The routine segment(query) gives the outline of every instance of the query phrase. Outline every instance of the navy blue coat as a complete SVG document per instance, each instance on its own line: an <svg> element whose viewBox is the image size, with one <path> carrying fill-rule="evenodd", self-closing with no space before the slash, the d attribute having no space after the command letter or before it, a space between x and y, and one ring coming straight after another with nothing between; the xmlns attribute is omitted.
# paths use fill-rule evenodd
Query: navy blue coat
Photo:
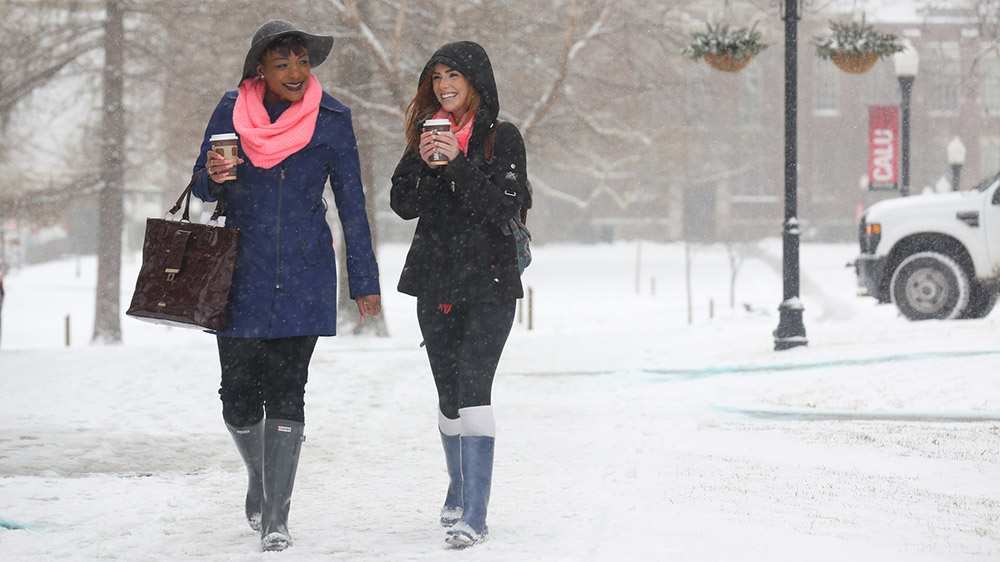
<svg viewBox="0 0 1000 562"><path fill-rule="evenodd" d="M237 180L224 182L227 211L226 226L240 229L241 238L229 303L229 324L223 336L269 339L305 335L336 335L337 277L333 238L326 220L327 203L323 196L328 178L345 235L350 298L380 293L378 273L365 206L357 146L349 108L324 92L312 141L271 169L256 168L239 147L239 156L246 161L238 166ZM231 119L237 91L226 92L210 119L194 170L198 177L192 193L204 201L216 201L204 168L211 134L236 132ZM269 114L274 120L287 106L267 105Z"/></svg>

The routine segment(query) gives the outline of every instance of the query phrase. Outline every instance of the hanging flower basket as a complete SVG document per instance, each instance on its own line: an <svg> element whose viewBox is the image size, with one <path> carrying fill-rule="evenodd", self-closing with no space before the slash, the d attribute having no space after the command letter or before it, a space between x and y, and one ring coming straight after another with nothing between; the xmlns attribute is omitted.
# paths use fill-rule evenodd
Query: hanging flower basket
<svg viewBox="0 0 1000 562"><path fill-rule="evenodd" d="M721 25L713 26L709 23L705 32L693 34L693 42L681 50L681 54L693 60L704 58L707 63L714 68L728 72L737 72L747 66L753 57L768 46L760 41L761 35L755 25L750 28L741 28L731 31L727 26Z"/></svg>
<svg viewBox="0 0 1000 562"><path fill-rule="evenodd" d="M879 54L875 52L861 53L851 53L837 52L830 56L833 63L844 72L859 74L865 73L872 69L875 64L879 59Z"/></svg>
<svg viewBox="0 0 1000 562"><path fill-rule="evenodd" d="M734 53L704 53L702 57L708 65L720 71L731 72L738 72L747 66L752 59L752 55L739 60L735 59Z"/></svg>
<svg viewBox="0 0 1000 562"><path fill-rule="evenodd" d="M868 72L878 60L904 50L903 45L898 42L895 35L877 32L870 26L866 25L863 17L861 22L841 23L830 21L832 35L815 39L817 57L831 60L843 71L856 74Z"/></svg>

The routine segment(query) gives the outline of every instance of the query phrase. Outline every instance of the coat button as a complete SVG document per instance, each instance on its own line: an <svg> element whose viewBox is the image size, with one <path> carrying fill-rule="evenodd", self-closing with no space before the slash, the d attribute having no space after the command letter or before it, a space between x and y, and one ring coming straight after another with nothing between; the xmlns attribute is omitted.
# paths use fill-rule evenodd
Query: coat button
<svg viewBox="0 0 1000 562"><path fill-rule="evenodd" d="M300 242L302 246L306 246L307 244L307 240L303 238L303 239L300 240Z"/></svg>

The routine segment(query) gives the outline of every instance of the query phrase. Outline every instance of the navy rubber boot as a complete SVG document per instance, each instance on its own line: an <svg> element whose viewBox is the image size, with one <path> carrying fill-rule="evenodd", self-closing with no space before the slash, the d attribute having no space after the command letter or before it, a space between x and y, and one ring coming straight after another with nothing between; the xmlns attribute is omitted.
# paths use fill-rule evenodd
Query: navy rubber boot
<svg viewBox="0 0 1000 562"><path fill-rule="evenodd" d="M288 420L266 419L264 429L263 498L261 526L261 545L263 551L279 551L292 546L292 539L287 527L291 498L301 446L304 439L304 424Z"/></svg>
<svg viewBox="0 0 1000 562"><path fill-rule="evenodd" d="M443 527L451 527L461 519L463 511L462 490L462 472L460 439L458 435L450 436L440 433L445 455L446 464L449 477L449 484L445 502L440 514L440 522Z"/></svg>
<svg viewBox="0 0 1000 562"><path fill-rule="evenodd" d="M464 548L486 541L488 534L488 528L486 523L487 509L491 489L494 454L495 438L483 436L461 436L460 443L463 499L464 507L461 519L447 532L446 541L453 547Z"/></svg>
<svg viewBox="0 0 1000 562"><path fill-rule="evenodd" d="M258 532L261 528L261 516L263 496L262 471L263 459L263 439L264 423L262 419L259 423L246 427L236 427L226 423L227 428L232 436L246 467L248 478L248 487L245 502L245 513L248 524L254 530Z"/></svg>

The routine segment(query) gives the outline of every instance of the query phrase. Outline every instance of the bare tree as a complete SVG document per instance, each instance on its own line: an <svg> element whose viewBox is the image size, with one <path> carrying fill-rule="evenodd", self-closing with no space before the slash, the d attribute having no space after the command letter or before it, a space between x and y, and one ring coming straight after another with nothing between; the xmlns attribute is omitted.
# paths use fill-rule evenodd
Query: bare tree
<svg viewBox="0 0 1000 562"><path fill-rule="evenodd" d="M735 290L737 277L741 268L749 254L750 247L748 242L733 240L726 240L725 246L730 269L729 282L729 305L731 309L735 307Z"/></svg>
<svg viewBox="0 0 1000 562"><path fill-rule="evenodd" d="M980 36L991 42L990 47L995 53L1000 51L1000 0L976 0L973 8L979 23Z"/></svg>
<svg viewBox="0 0 1000 562"><path fill-rule="evenodd" d="M0 129L6 133L11 113L35 90L44 86L84 55L101 47L101 23L94 15L94 2L31 2L24 0L6 0L0 4L0 47L5 55L0 60Z"/></svg>
<svg viewBox="0 0 1000 562"><path fill-rule="evenodd" d="M52 116L45 113L53 108L35 103L34 94L61 79L84 76L89 72L84 60L101 47L101 23L90 2L45 2L21 0L8 0L0 3L0 49L4 54L0 61L0 172L5 180L0 191L0 210L27 206L33 188L37 189L43 177L42 171L21 165L27 152L45 150L50 155L47 162L56 164L55 169L62 171L57 181L76 184L78 178L67 162L70 151L65 147L39 146L37 139ZM29 122L24 116L29 113L33 115Z"/></svg>

